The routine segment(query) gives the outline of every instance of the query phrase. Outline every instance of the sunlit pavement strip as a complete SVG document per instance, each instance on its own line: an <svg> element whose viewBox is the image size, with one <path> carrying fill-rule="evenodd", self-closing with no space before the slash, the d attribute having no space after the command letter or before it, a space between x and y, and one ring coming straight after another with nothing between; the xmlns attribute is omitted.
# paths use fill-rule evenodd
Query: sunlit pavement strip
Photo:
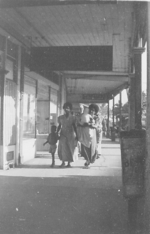
<svg viewBox="0 0 150 234"><path fill-rule="evenodd" d="M113 144L111 143L110 145L110 140L105 139L104 145L103 143L102 146L102 154L99 159L97 159L93 165L92 163L89 169L85 168L84 165L85 161L84 158L80 157L79 156L79 160L73 163L71 168L58 168L61 163L61 162L58 158L58 156L56 156L56 164L54 168L50 168L51 162L51 158L48 153L39 154L36 158L27 162L23 165L17 168L8 170L6 171L0 171L0 175L17 176L22 176L26 177L30 176L35 177L57 177L73 175L78 175L85 176L83 175L94 176L117 176L121 177L121 165L120 146L118 143Z"/></svg>

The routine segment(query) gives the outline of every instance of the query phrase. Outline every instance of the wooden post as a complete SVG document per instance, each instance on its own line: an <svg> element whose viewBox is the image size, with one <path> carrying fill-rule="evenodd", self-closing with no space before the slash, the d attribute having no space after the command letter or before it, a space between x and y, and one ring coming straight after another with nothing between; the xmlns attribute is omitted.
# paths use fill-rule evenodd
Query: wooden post
<svg viewBox="0 0 150 234"><path fill-rule="evenodd" d="M23 106L24 90L24 62L25 50L22 46L21 51L21 61L20 68L21 66L20 81L20 135L19 133L20 139L20 145L19 154L18 163L21 164L22 162L23 157L22 159L22 157L23 153L22 155L23 147Z"/></svg>
<svg viewBox="0 0 150 234"><path fill-rule="evenodd" d="M20 92L20 85L21 69L21 48L19 44L18 46L18 51L17 62L18 66L17 71L17 90L16 107L16 144L15 161L15 165L17 165L18 166L20 158L19 156L20 154L19 150L20 152L20 97L21 99Z"/></svg>
<svg viewBox="0 0 150 234"><path fill-rule="evenodd" d="M36 81L36 87L35 100L35 138L37 138L37 106L38 92L38 81Z"/></svg>
<svg viewBox="0 0 150 234"><path fill-rule="evenodd" d="M142 71L141 64L142 66L141 61L141 56L145 49L143 48L137 47L139 48L134 48L133 53L134 53L134 57L135 73L135 88L134 86L135 92L135 126L137 129L141 129L142 128L141 117L142 112L141 105L141 95L142 89L141 91L142 83Z"/></svg>
<svg viewBox="0 0 150 234"><path fill-rule="evenodd" d="M130 77L130 81L129 96L129 130L134 129L135 127L135 91L136 93L135 86L135 77Z"/></svg>
<svg viewBox="0 0 150 234"><path fill-rule="evenodd" d="M146 164L145 173L145 196L144 215L144 219L145 223L144 224L145 230L144 234L150 233L150 2L148 2L148 18L147 23L148 21L147 28L148 35L147 46L147 118L146 122L147 122L146 131L146 135L147 145L146 143L147 149L146 161L145 166Z"/></svg>
<svg viewBox="0 0 150 234"><path fill-rule="evenodd" d="M107 118L107 136L109 139L110 135L110 130L109 132L110 128L109 130L109 124L110 112L109 107L110 109L109 103L109 99L108 101L108 107L107 112L108 110L107 115L108 115Z"/></svg>
<svg viewBox="0 0 150 234"><path fill-rule="evenodd" d="M7 48L6 38L4 38L3 50L1 54L1 62L0 79L0 132L1 130L0 135L0 169L5 169L5 152L4 148L5 142L4 143L5 135L5 125L4 116L5 100L4 95L5 97L5 76L7 73L5 69L6 54Z"/></svg>
<svg viewBox="0 0 150 234"><path fill-rule="evenodd" d="M122 92L120 92L120 122L119 127L121 131L122 128Z"/></svg>
<svg viewBox="0 0 150 234"><path fill-rule="evenodd" d="M114 107L115 103L114 96L113 97L113 129L114 127Z"/></svg>
<svg viewBox="0 0 150 234"><path fill-rule="evenodd" d="M62 104L63 95L62 90L63 92L62 88L63 90L62 85L62 81L63 83L62 79L63 79L62 75L59 75L59 91L60 105L60 116L63 112L63 102Z"/></svg>

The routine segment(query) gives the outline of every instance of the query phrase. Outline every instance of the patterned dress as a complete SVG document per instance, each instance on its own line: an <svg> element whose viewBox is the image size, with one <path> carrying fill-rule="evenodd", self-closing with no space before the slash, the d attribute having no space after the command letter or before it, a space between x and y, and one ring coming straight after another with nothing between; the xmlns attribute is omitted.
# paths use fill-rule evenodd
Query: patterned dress
<svg viewBox="0 0 150 234"><path fill-rule="evenodd" d="M61 124L61 129L59 142L58 147L58 155L60 160L63 161L72 162L76 160L77 160L78 156L77 140L74 138L76 137L73 126L76 122L76 117L71 114L70 113L68 117L65 116L67 115L62 115L58 117L58 123Z"/></svg>

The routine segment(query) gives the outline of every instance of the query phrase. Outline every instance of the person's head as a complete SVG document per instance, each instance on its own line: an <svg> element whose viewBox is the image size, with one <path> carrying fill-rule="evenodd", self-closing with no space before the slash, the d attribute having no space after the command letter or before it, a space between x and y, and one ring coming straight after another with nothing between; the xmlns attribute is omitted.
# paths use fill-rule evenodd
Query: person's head
<svg viewBox="0 0 150 234"><path fill-rule="evenodd" d="M94 115L98 113L99 109L99 107L95 104L90 104L89 107L89 113L92 115Z"/></svg>
<svg viewBox="0 0 150 234"><path fill-rule="evenodd" d="M57 129L55 125L52 125L51 127L51 131L52 133L56 132L56 128Z"/></svg>
<svg viewBox="0 0 150 234"><path fill-rule="evenodd" d="M66 102L63 106L63 108L66 113L70 113L72 110L72 104L70 102Z"/></svg>

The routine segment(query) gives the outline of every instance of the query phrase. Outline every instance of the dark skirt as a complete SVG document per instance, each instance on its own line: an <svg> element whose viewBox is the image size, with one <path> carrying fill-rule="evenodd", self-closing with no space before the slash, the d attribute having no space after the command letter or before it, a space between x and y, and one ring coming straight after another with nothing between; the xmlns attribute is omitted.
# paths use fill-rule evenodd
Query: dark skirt
<svg viewBox="0 0 150 234"><path fill-rule="evenodd" d="M85 159L87 161L91 163L94 163L97 157L97 152L96 148L94 153L91 152L93 152L92 148L92 144L89 148L82 144L81 145L81 154Z"/></svg>

